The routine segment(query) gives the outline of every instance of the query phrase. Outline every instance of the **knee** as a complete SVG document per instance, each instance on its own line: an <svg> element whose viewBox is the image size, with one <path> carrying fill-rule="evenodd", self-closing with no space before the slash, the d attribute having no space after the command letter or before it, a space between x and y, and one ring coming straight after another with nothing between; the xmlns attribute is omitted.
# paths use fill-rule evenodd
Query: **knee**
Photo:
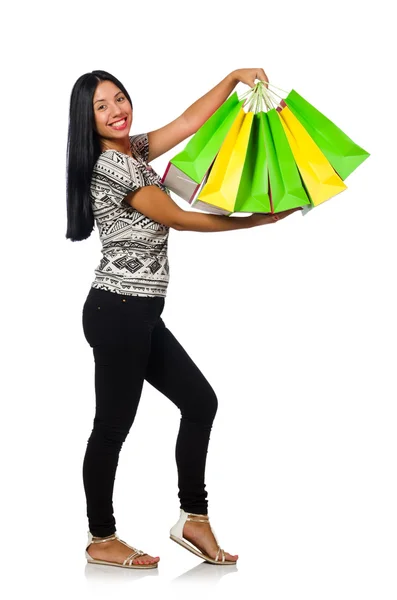
<svg viewBox="0 0 397 600"><path fill-rule="evenodd" d="M125 441L127 436L129 432L129 427L121 427L94 420L94 426L90 438L94 440L103 446L110 447L114 447L120 449Z"/></svg>
<svg viewBox="0 0 397 600"><path fill-rule="evenodd" d="M218 407L218 399L213 389L211 393L212 394L209 394L207 402L208 406L207 407L207 414L209 418L213 421L215 417Z"/></svg>
<svg viewBox="0 0 397 600"><path fill-rule="evenodd" d="M197 396L196 394L193 400L192 396L185 410L182 410L182 417L184 417L191 421L203 424L211 425L215 417L218 407L218 400L216 395L211 386L206 386L205 390L201 389L201 391L197 390Z"/></svg>

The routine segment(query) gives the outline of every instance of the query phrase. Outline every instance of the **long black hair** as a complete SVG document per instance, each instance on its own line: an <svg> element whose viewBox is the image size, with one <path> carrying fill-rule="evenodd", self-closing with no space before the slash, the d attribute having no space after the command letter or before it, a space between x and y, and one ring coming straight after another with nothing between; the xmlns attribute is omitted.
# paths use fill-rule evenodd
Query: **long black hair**
<svg viewBox="0 0 397 600"><path fill-rule="evenodd" d="M80 241L89 237L94 227L94 217L91 204L90 185L93 168L102 151L97 133L95 129L95 120L93 106L93 97L99 81L110 80L123 92L132 106L131 99L127 91L119 80L108 72L100 70L96 70L79 76L72 89L70 100L68 135L66 158L67 225L66 238L72 241Z"/></svg>

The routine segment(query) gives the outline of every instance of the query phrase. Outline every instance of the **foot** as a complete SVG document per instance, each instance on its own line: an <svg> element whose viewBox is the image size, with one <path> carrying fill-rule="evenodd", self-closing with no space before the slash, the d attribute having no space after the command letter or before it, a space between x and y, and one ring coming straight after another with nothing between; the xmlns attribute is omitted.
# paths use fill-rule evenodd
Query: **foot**
<svg viewBox="0 0 397 600"><path fill-rule="evenodd" d="M219 548L209 524L208 515L200 515L200 518L207 520L207 523L190 521L186 521L183 528L183 537L193 544L202 552L214 559L218 552ZM226 552L225 553L225 560L235 561L238 559L238 555L232 555ZM218 562L222 561L221 552L218 557Z"/></svg>
<svg viewBox="0 0 397 600"><path fill-rule="evenodd" d="M134 551L119 540L110 540L112 541L97 543L92 543L88 546L87 551L92 558L97 560L101 560L123 564L124 560ZM147 554L143 554L134 558L131 564L151 564L159 561L161 557L153 557Z"/></svg>

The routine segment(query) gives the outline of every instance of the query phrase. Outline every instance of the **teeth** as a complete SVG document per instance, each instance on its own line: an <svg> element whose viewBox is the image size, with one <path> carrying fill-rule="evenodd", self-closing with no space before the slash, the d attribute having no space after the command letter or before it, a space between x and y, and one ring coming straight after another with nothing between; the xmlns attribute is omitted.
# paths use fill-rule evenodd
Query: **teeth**
<svg viewBox="0 0 397 600"><path fill-rule="evenodd" d="M126 120L124 117L124 119L118 122L112 124L111 126L118 126L122 125L125 121Z"/></svg>

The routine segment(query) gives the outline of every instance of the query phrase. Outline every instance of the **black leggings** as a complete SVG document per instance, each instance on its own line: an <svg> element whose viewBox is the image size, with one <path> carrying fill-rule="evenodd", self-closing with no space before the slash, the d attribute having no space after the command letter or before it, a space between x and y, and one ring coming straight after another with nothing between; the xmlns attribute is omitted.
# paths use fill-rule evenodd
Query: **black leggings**
<svg viewBox="0 0 397 600"><path fill-rule="evenodd" d="M178 482L180 507L188 513L208 514L207 492L204 483L206 458L212 425L218 406L216 394L200 370L161 319L165 301L164 297L148 297L123 295L91 287L83 308L82 321L85 338L93 350L95 365L96 412L83 463L83 479L86 498L89 528L93 536L104 537L116 532L112 500L115 476L121 448L134 421L143 386L144 379L171 400L182 411L175 452L178 474Z"/></svg>

